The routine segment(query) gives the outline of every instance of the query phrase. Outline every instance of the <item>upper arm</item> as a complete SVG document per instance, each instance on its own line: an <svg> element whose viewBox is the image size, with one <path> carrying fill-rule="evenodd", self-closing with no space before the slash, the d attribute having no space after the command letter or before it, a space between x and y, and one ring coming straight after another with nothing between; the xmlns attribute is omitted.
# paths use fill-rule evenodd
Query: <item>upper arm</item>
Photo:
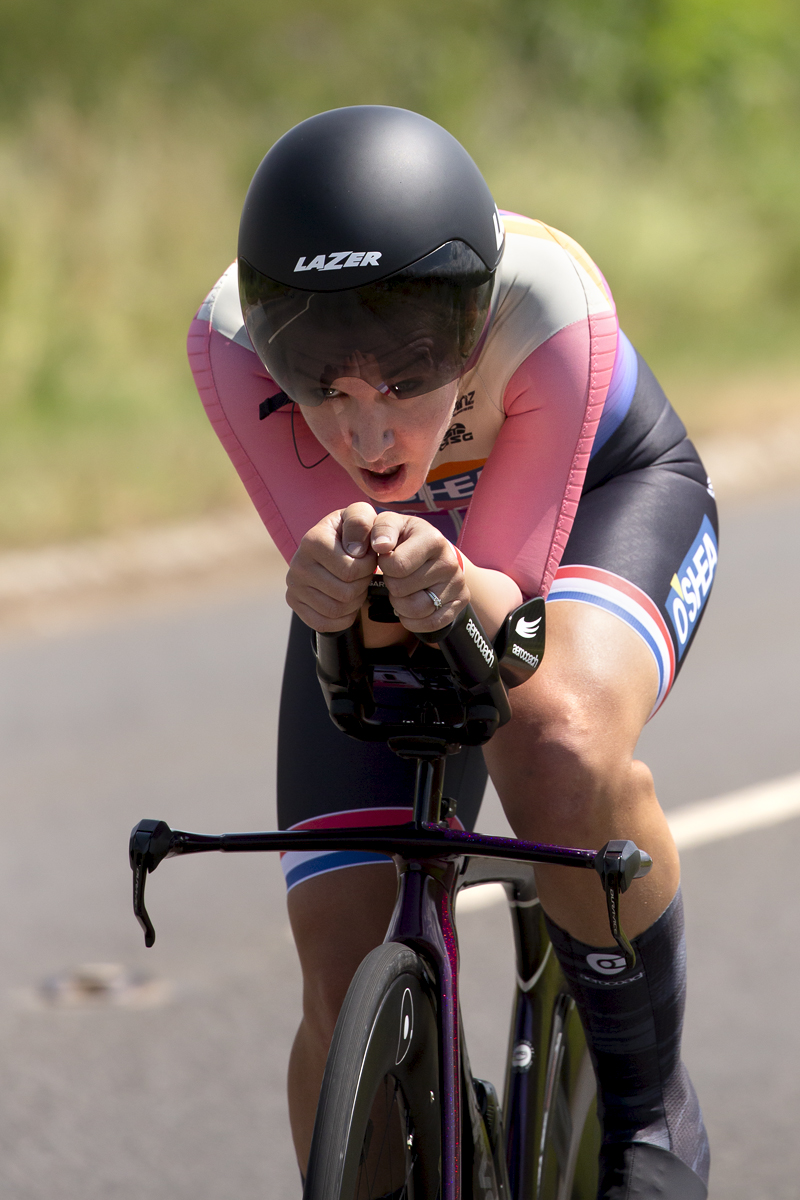
<svg viewBox="0 0 800 1200"><path fill-rule="evenodd" d="M195 382L208 417L269 532L287 562L291 560L303 535L327 514L363 497L344 471L326 454L292 403L262 419L260 402L280 391L251 346L241 317L234 265L225 273L199 310L190 328L187 347ZM302 465L316 463L322 456L324 460L312 471Z"/></svg>
<svg viewBox="0 0 800 1200"><path fill-rule="evenodd" d="M570 532L613 367L617 336L615 313L593 314L558 331L529 355L512 375L503 394L506 417L484 468L461 534L464 552L480 565L502 571L513 579L525 595L546 594L557 569Z"/></svg>

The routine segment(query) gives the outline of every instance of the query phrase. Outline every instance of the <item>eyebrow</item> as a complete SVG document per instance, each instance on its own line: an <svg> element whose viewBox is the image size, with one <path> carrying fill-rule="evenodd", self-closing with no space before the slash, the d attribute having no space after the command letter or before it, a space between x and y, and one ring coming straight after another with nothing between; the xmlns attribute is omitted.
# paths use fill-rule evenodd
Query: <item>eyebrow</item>
<svg viewBox="0 0 800 1200"><path fill-rule="evenodd" d="M419 363L422 367L425 357L425 353L420 353L414 358L410 358L400 366L392 370L390 377L394 377L396 381L398 375L402 375L404 372L415 369ZM425 370L421 370L421 374L425 374ZM435 369L431 363L431 370Z"/></svg>

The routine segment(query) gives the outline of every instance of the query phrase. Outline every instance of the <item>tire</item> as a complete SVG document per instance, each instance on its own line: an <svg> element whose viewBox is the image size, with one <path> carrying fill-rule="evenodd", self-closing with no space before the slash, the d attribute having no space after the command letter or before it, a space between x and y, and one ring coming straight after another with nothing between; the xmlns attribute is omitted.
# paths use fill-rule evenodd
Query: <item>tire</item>
<svg viewBox="0 0 800 1200"><path fill-rule="evenodd" d="M352 982L338 1020L322 1083L303 1200L436 1200L440 1192L441 1142L440 1114L439 1045L436 996L422 958L406 946L391 942L375 948L361 965Z"/></svg>

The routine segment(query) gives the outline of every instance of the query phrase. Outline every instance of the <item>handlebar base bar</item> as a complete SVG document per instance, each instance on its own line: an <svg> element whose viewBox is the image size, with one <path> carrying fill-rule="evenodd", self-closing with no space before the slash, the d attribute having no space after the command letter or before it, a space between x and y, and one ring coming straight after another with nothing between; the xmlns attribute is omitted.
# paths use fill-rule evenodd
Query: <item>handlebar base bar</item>
<svg viewBox="0 0 800 1200"><path fill-rule="evenodd" d="M315 831L277 831L208 835L172 830L162 821L144 820L131 831L130 860L134 875L134 911L145 933L146 946L154 945L155 932L144 904L145 879L165 858L212 851L233 852L275 852L295 850L349 850L377 852L403 858L451 858L465 856L569 866L597 870L603 878L619 879L619 852L608 853L608 845L599 851L487 836L435 825L407 823L403 825ZM624 843L641 857L635 878L647 873L652 861L632 843Z"/></svg>

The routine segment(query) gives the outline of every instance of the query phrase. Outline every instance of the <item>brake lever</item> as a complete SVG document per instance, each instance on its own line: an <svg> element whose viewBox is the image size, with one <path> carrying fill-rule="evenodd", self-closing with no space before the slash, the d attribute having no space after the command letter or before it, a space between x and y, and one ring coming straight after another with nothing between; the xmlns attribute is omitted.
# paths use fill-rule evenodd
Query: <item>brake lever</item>
<svg viewBox="0 0 800 1200"><path fill-rule="evenodd" d="M610 840L596 855L594 865L601 879L606 896L609 923L612 935L622 951L628 969L632 969L636 962L636 954L621 925L619 899L634 880L646 876L652 867L652 859L647 853L641 850L631 840Z"/></svg>
<svg viewBox="0 0 800 1200"><path fill-rule="evenodd" d="M147 874L155 870L161 861L175 850L178 838L164 821L142 820L134 828L131 833L129 847L129 858L133 876L133 907L136 918L144 931L145 944L149 949L155 942L155 930L145 906L145 886Z"/></svg>

